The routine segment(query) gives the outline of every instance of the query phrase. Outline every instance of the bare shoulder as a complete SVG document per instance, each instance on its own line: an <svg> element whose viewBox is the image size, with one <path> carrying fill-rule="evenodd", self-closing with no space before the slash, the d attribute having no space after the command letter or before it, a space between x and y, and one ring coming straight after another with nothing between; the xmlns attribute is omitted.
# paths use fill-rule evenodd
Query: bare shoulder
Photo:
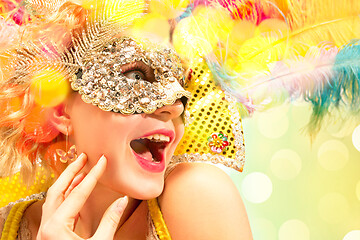
<svg viewBox="0 0 360 240"><path fill-rule="evenodd" d="M164 218L173 239L209 239L241 239L245 240L252 239L251 232L246 211L240 195L235 185L227 174L215 166L203 163L183 163L178 166L170 173L165 182L165 186L163 194L159 197L159 201Z"/></svg>
<svg viewBox="0 0 360 240"><path fill-rule="evenodd" d="M36 237L38 230L40 226L41 219L42 213L42 205L43 205L45 200L40 200L30 205L26 210L24 214L24 217L27 219L28 223L28 229L31 233L32 237L32 239L36 239Z"/></svg>

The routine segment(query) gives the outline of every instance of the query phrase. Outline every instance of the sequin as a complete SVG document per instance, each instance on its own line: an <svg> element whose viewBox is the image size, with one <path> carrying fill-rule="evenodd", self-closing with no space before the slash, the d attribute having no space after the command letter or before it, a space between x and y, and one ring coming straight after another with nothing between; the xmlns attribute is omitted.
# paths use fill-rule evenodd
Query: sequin
<svg viewBox="0 0 360 240"><path fill-rule="evenodd" d="M187 124L184 135L175 151L175 155L172 160L172 164L177 164L183 162L204 162L219 163L242 172L245 160L245 147L240 113L235 98L220 88L212 77L211 73L203 59L199 58L194 60L189 71L190 76L187 78L186 89L193 93L186 106L185 123ZM227 136L228 145L226 150L220 152L212 151L209 145L209 135L221 132Z"/></svg>
<svg viewBox="0 0 360 240"><path fill-rule="evenodd" d="M183 68L182 70L180 59L173 50L157 46L157 47L152 46L144 49L143 45L137 43L131 38L125 37L116 40L111 44L106 46L102 51L93 51L84 61L83 67L81 68L82 74L80 80L76 75L71 81L71 85L72 89L79 92L86 103L91 103L106 111L110 111L119 112L124 114L143 113L153 113L156 109L166 105L171 105L178 99L184 97L190 98L190 93L183 88ZM121 65L132 63L137 61L141 61L152 68L154 71L156 82L151 82L141 79L132 79L125 76L121 71Z"/></svg>

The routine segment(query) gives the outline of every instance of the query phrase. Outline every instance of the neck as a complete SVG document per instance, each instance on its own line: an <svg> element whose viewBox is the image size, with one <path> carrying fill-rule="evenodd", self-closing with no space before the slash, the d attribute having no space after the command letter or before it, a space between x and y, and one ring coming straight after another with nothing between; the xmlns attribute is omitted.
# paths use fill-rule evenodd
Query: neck
<svg viewBox="0 0 360 240"><path fill-rule="evenodd" d="M85 238L89 238L95 233L102 218L104 214L107 209L114 201L124 196L98 183L94 189L86 202L81 210L79 214L79 218L75 227L75 232L80 236ZM128 204L122 216L119 224L118 229L126 222L141 202L142 201L130 198Z"/></svg>

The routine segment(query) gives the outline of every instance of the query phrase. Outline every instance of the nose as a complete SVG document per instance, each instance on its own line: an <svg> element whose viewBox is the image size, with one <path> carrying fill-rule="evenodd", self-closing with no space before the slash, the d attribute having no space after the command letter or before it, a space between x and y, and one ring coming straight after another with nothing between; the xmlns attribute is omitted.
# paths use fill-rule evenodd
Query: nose
<svg viewBox="0 0 360 240"><path fill-rule="evenodd" d="M174 119L178 117L182 114L184 110L184 106L179 98L174 104L170 105L166 105L154 111L151 115L154 117L163 121L168 121Z"/></svg>

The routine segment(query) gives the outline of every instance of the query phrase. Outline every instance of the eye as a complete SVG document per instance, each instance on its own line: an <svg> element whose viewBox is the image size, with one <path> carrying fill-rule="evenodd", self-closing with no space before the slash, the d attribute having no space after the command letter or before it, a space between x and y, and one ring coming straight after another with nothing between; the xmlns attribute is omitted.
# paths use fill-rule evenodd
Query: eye
<svg viewBox="0 0 360 240"><path fill-rule="evenodd" d="M145 74L140 71L136 70L132 71L129 71L125 73L124 72L125 77L130 78L128 79L141 80L146 80Z"/></svg>
<svg viewBox="0 0 360 240"><path fill-rule="evenodd" d="M123 73L127 78L137 80L142 80L150 82L155 82L155 79L154 70L150 67L141 61L137 61L129 64L124 65L121 67Z"/></svg>

